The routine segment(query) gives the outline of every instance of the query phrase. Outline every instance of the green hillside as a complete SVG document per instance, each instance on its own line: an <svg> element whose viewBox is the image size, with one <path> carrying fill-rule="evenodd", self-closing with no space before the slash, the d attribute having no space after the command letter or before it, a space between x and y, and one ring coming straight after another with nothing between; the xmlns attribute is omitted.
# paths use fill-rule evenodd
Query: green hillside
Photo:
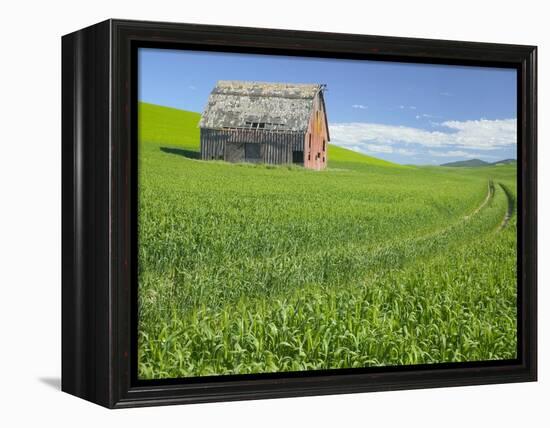
<svg viewBox="0 0 550 428"><path fill-rule="evenodd" d="M138 115L139 119L139 140L154 143L162 143L174 145L189 149L196 150L200 150L199 131L197 125L200 119L200 114L147 103L139 103Z"/></svg>
<svg viewBox="0 0 550 428"><path fill-rule="evenodd" d="M466 361L514 358L516 351L515 165L473 168L405 167L329 145L329 169L317 172L294 166L275 166L199 160L199 114L141 103L139 110L138 274L139 278L139 377L153 378Z"/></svg>

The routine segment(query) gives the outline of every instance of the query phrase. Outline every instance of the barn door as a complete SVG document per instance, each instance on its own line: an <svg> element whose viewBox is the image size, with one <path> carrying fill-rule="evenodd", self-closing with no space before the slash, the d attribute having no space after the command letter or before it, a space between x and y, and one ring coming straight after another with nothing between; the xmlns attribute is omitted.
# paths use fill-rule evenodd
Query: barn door
<svg viewBox="0 0 550 428"><path fill-rule="evenodd" d="M245 162L260 163L262 160L261 149L262 145L258 143L246 143L245 146Z"/></svg>
<svg viewBox="0 0 550 428"><path fill-rule="evenodd" d="M224 155L224 160L228 162L245 162L245 144L237 142L228 142L225 144Z"/></svg>

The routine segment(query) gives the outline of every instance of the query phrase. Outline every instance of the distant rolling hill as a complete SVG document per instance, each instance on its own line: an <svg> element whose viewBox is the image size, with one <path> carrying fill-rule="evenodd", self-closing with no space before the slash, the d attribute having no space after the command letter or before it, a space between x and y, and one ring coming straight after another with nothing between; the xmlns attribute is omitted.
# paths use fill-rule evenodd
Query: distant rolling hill
<svg viewBox="0 0 550 428"><path fill-rule="evenodd" d="M452 162L441 164L441 166L448 167L477 167L488 166L501 165L516 164L516 159L506 159L491 163L478 159L470 159L467 160Z"/></svg>
<svg viewBox="0 0 550 428"><path fill-rule="evenodd" d="M509 164L515 165L517 164L517 160L515 159L506 159L492 163L492 165L511 165Z"/></svg>
<svg viewBox="0 0 550 428"><path fill-rule="evenodd" d="M467 160L452 162L441 164L441 166L452 167L472 167L487 166L491 164L489 163L479 159L470 159L468 160Z"/></svg>

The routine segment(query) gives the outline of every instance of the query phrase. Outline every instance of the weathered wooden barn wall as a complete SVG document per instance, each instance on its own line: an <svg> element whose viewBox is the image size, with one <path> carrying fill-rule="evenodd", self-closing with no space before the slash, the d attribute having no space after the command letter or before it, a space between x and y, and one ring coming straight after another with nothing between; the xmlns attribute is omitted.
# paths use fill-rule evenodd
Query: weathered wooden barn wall
<svg viewBox="0 0 550 428"><path fill-rule="evenodd" d="M319 170L326 168L328 161L328 146L329 136L323 98L320 91L313 101L313 108L304 141L304 167Z"/></svg>
<svg viewBox="0 0 550 428"><path fill-rule="evenodd" d="M211 129L200 129L201 149L201 159L206 160L224 160L230 162L244 162L248 160L245 157L245 149L244 144L260 144L260 150L262 162L270 164L288 164L293 162L293 151L304 152L304 132L288 132L242 129L225 129L221 130Z"/></svg>

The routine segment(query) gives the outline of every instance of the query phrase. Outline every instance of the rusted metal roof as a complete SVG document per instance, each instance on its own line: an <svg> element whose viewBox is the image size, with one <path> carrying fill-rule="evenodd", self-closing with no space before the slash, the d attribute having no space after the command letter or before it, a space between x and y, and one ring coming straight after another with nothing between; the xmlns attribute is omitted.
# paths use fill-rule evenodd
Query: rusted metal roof
<svg viewBox="0 0 550 428"><path fill-rule="evenodd" d="M322 84L304 84L237 81L218 81L216 86L210 94L207 105L199 123L199 127L215 129L232 128L244 128L289 131L306 131L313 107L313 98L326 87Z"/></svg>

